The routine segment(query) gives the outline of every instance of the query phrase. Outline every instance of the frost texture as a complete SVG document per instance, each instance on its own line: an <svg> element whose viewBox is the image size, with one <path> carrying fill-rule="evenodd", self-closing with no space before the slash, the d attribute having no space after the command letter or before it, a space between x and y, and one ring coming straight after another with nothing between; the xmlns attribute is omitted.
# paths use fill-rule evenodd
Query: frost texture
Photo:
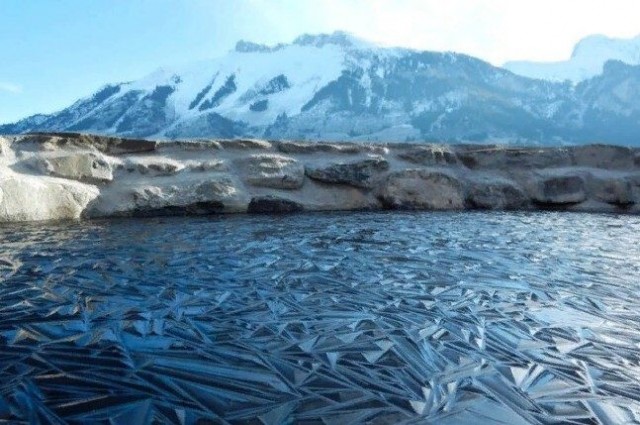
<svg viewBox="0 0 640 425"><path fill-rule="evenodd" d="M640 325L638 297L640 219L636 217L545 213L445 213L405 214L361 213L217 218L128 220L38 225L16 225L0 228L0 418L12 423L339 424L501 423L506 424L636 424L640 410Z"/></svg>

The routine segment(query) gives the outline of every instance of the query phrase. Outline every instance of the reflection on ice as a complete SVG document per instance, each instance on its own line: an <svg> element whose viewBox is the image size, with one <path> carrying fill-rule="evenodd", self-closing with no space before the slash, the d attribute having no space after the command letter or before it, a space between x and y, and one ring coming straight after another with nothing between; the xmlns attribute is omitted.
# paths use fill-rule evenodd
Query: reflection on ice
<svg viewBox="0 0 640 425"><path fill-rule="evenodd" d="M399 423L608 424L637 423L640 416L640 268L639 219L627 216L538 213L444 213L402 214L354 214L137 220L9 226L0 230L0 418L13 423L247 423L266 424Z"/></svg>

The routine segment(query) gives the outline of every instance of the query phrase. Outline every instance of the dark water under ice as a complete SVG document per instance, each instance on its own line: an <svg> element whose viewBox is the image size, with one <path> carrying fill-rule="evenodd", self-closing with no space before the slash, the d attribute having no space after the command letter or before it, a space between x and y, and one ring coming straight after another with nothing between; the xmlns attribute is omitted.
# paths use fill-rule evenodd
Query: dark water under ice
<svg viewBox="0 0 640 425"><path fill-rule="evenodd" d="M76 223L1 226L0 230L0 422L17 423L215 424L219 423L396 424L404 423L605 424L635 423L640 417L640 217L551 213L354 213L100 221Z"/></svg>

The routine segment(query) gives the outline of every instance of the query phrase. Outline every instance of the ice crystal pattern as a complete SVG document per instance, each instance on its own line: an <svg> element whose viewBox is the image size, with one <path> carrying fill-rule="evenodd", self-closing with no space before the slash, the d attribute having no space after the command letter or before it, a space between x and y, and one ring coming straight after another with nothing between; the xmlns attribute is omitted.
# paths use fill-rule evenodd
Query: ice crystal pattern
<svg viewBox="0 0 640 425"><path fill-rule="evenodd" d="M98 221L94 222L3 226L0 235L0 422L40 424L242 424L426 424L612 424L637 423L640 415L640 243L640 218L627 216L545 213L360 213Z"/></svg>

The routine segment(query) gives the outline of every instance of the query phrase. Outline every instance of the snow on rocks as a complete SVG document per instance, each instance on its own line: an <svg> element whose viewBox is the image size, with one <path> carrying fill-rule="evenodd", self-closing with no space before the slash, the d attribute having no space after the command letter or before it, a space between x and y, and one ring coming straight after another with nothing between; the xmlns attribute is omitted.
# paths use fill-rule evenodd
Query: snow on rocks
<svg viewBox="0 0 640 425"><path fill-rule="evenodd" d="M602 73L604 66L607 61L615 60L634 65L640 64L640 36L628 39L611 38L601 35L591 35L580 40L576 45L570 59L565 61L549 62L515 61L507 62L504 67L514 73L527 77L559 82L570 81L575 84Z"/></svg>

